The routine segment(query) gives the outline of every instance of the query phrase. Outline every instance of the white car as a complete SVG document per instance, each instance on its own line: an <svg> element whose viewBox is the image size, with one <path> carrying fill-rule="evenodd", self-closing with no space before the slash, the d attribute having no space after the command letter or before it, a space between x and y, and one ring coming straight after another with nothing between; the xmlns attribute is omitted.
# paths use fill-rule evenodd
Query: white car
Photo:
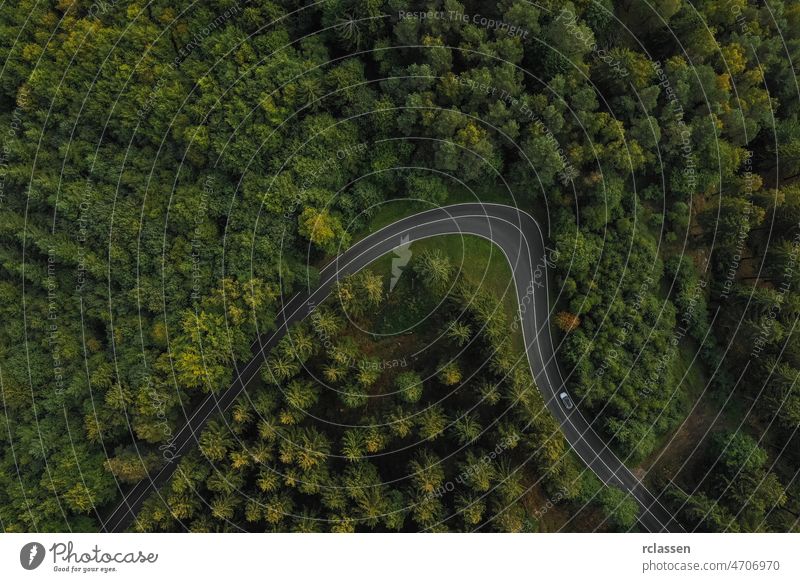
<svg viewBox="0 0 800 582"><path fill-rule="evenodd" d="M572 409L574 405L571 399L568 394L564 391L562 391L559 395L560 400L561 398L562 403L567 410Z"/></svg>

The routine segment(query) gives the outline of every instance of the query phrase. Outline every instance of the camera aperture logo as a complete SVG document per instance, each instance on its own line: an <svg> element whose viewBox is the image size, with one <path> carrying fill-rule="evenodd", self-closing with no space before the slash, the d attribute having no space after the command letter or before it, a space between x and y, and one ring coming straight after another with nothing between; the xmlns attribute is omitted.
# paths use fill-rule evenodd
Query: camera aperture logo
<svg viewBox="0 0 800 582"><path fill-rule="evenodd" d="M23 546L20 552L20 563L25 570L33 570L40 566L44 559L46 554L44 546L37 542L29 542Z"/></svg>

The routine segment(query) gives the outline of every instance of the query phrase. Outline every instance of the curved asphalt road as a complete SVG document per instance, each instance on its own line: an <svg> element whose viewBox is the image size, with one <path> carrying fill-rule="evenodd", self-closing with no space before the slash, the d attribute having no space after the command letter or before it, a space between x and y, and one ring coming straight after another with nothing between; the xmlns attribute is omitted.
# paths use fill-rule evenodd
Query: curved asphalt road
<svg viewBox="0 0 800 582"><path fill-rule="evenodd" d="M564 383L556 361L549 325L549 305L544 236L532 216L510 206L492 204L466 203L429 210L400 220L358 241L321 270L320 285L313 291L294 296L285 305L276 322L276 330L259 338L253 345L253 358L239 370L238 376L225 391L207 397L173 436L171 453L175 456L157 472L135 485L103 523L102 532L119 532L129 529L146 498L166 483L176 470L180 458L195 445L210 416L227 410L255 376L270 351L293 324L305 318L327 297L338 279L356 272L405 243L435 236L449 234L478 235L491 241L503 251L511 266L520 307L521 324L530 369L549 410L559 422L566 439L580 458L604 483L614 485L632 494L640 506L639 523L650 532L684 531L682 527L604 443L576 407L566 411L558 397Z"/></svg>

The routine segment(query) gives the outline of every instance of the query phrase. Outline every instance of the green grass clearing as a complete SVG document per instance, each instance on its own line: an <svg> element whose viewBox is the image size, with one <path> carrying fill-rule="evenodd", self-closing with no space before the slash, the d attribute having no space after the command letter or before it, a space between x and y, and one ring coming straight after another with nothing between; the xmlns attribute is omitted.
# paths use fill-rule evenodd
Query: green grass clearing
<svg viewBox="0 0 800 582"><path fill-rule="evenodd" d="M424 252L438 249L441 253L448 257L459 275L496 297L502 298L504 309L509 322L516 316L518 309L518 300L512 277L511 269L505 256L497 246L480 237L469 235L442 235L414 242L409 246L413 257L418 256ZM395 253L390 253L379 258L367 267L374 272L383 276L388 281L391 276L391 264ZM522 355L524 343L520 330L510 331L514 348ZM405 285L412 277L401 277L399 285ZM402 286L395 290L399 292L405 291ZM411 269L410 264L403 269ZM435 303L440 299L435 297ZM398 320L397 325L403 325Z"/></svg>
<svg viewBox="0 0 800 582"><path fill-rule="evenodd" d="M360 233L353 237L353 241L359 240L368 234L408 216L437 207L434 203L418 200L402 198L390 199L382 204L368 222L368 227L365 232ZM505 204L516 206L528 212L534 211L530 206L530 201L524 201L517 197L516 201L504 190L497 188L478 188L473 192L463 187L458 186L449 189L447 198L441 206L471 202L479 202Z"/></svg>

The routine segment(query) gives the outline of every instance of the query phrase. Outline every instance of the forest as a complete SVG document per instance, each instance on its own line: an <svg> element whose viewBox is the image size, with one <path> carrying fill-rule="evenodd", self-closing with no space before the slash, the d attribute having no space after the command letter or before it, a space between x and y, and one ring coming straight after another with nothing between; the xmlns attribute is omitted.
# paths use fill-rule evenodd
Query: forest
<svg viewBox="0 0 800 582"><path fill-rule="evenodd" d="M172 437L203 397L226 390L260 334L270 333L287 298L316 286L321 268L355 240L416 210L473 200L513 205L533 215L548 236L552 328L567 388L584 417L689 532L800 531L800 337L795 329L800 311L800 92L792 65L800 55L800 4L783 0L604 0L479 2L475 0L207 0L201 3L159 0L21 0L0 5L0 527L4 531L95 531L129 488L161 467ZM602 484L570 449L525 365L509 265L490 243L464 238L413 243L399 279L390 255L348 278L269 354L258 379L226 413L211 420L169 484L146 502L133 531L639 531L636 503L620 489Z"/></svg>

